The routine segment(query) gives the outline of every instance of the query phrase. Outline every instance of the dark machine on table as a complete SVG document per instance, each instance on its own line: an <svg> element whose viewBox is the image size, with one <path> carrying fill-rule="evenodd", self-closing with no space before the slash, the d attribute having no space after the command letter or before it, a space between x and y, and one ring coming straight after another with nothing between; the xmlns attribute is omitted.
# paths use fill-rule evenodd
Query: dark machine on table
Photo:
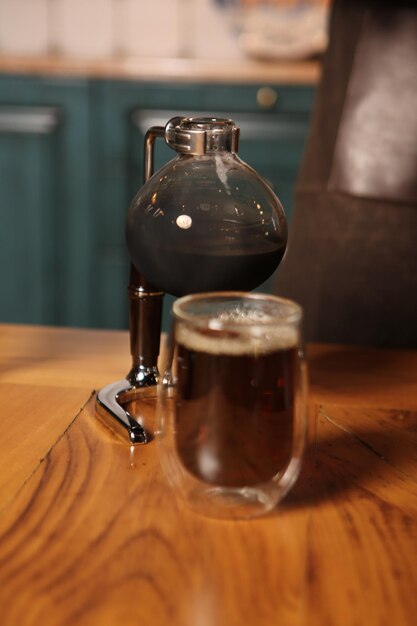
<svg viewBox="0 0 417 626"><path fill-rule="evenodd" d="M132 262L128 292L130 305L130 339L132 366L125 379L110 384L97 393L96 411L126 436L130 444L147 443L151 436L141 422L140 416L132 414L128 408L129 400L139 401L155 392L159 376L157 365L161 332L162 300L164 292L177 296L198 292L236 290L251 290L260 285L275 271L283 256L287 241L287 225L282 205L268 184L248 165L237 156L239 131L233 120L207 117L195 118L174 117L163 127L151 127L145 137L144 184L134 198L128 213L126 232L128 248ZM178 155L153 174L154 142L160 136Z"/></svg>

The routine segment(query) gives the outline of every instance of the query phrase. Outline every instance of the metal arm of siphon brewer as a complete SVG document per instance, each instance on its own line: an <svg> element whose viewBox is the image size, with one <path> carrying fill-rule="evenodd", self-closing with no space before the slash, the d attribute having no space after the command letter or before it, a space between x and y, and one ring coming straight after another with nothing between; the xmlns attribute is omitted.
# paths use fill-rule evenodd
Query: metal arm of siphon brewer
<svg viewBox="0 0 417 626"><path fill-rule="evenodd" d="M114 428L126 438L130 444L143 444L149 442L149 436L142 424L126 410L125 405L131 399L140 399L140 391L157 384L159 375L157 365L160 341L163 292L152 287L131 263L128 292L129 302L129 315L130 347L132 359L132 366L126 378L106 386L97 393L96 402L96 411L110 426ZM154 167L154 144L156 137L165 137L165 128L156 126L149 129L145 135L144 154L144 183L152 176Z"/></svg>

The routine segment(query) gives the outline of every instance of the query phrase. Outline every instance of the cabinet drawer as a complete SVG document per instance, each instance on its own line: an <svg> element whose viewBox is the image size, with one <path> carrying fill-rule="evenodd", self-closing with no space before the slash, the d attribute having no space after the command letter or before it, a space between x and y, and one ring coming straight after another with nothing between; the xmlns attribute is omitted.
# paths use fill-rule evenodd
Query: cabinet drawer
<svg viewBox="0 0 417 626"><path fill-rule="evenodd" d="M275 113L279 112L310 113L314 96L314 88L307 86L288 86L284 85L276 86L260 84L258 85L235 85L231 86L215 85L194 86L200 101L199 105L216 112L221 105L223 110L237 111L251 113L268 112ZM188 104L185 99L184 105Z"/></svg>

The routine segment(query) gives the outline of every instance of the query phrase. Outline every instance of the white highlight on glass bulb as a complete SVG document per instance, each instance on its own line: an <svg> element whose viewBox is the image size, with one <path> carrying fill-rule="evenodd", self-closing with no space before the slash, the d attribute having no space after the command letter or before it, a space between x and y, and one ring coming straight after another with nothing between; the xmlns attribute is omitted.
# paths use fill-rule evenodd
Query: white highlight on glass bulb
<svg viewBox="0 0 417 626"><path fill-rule="evenodd" d="M179 216L178 216L176 220L176 223L179 228L184 229L188 229L191 227L192 223L192 219L189 215L183 214Z"/></svg>

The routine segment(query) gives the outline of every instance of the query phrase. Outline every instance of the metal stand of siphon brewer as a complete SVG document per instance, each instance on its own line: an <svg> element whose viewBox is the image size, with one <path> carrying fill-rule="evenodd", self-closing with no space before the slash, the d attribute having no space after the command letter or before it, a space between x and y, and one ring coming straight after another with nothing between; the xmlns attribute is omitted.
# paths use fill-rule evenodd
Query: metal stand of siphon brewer
<svg viewBox="0 0 417 626"><path fill-rule="evenodd" d="M132 359L132 366L126 378L110 384L98 391L96 398L96 410L99 416L124 437L131 445L147 443L151 438L137 418L133 417L124 406L131 400L140 399L141 395L145 396L147 391L156 387L159 375L157 365L161 333L161 324L163 292L152 287L131 263L128 292L129 302L129 317L130 347ZM165 128L156 126L148 130L145 137L144 156L144 183L153 175L154 151L154 144L156 137L165 137Z"/></svg>

